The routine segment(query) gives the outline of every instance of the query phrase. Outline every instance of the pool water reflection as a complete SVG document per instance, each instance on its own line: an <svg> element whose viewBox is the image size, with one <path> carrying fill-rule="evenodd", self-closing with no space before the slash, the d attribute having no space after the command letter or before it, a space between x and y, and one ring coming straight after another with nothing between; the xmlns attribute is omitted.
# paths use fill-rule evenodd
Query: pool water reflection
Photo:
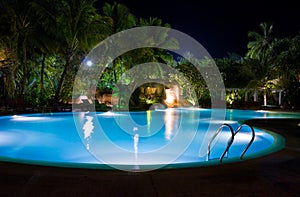
<svg viewBox="0 0 300 197"><path fill-rule="evenodd" d="M157 166L169 168L176 167L189 167L219 164L218 160L226 147L230 136L229 130L223 129L212 148L210 157L215 159L207 161L207 143L210 137L223 122L229 124L236 129L243 120L259 118L300 118L298 113L278 113L266 111L236 110L226 110L226 116L225 120L212 119L210 109L185 109L170 109L141 112L115 112L93 113L80 112L72 113L35 114L0 117L0 160L33 164L68 167L110 169L115 167L114 165L137 169L141 169L145 166ZM279 150L284 147L284 141L282 137L273 133L255 129L255 140L245 155L245 159L253 158ZM245 131L238 133L224 162L237 162L241 153L251 137L251 132L245 128Z"/></svg>

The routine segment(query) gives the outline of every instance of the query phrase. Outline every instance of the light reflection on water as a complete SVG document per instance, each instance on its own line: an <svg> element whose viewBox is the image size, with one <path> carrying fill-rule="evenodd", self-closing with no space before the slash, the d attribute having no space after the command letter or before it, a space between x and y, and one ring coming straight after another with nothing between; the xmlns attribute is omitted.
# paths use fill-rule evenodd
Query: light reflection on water
<svg viewBox="0 0 300 197"><path fill-rule="evenodd" d="M141 159L140 154L161 149L169 144L179 132L187 136L190 135L189 127L196 119L198 112L200 115L199 128L194 140L182 156L177 159L174 163L202 161L198 156L201 142L210 123L217 124L227 123L232 125L236 128L238 125L237 121L254 118L264 118L295 117L300 118L299 114L278 113L234 110L227 113L227 120L210 120L210 110L192 110L169 109L164 110L141 112L136 112L131 114L110 112L93 114L87 113L76 113L81 126L81 131L77 133L72 114L36 115L29 115L0 117L0 157L13 158L31 160L44 160L50 162L83 163L102 163L87 151L92 148L105 147L99 145L103 136L98 134L100 129L96 122L99 122L108 139L125 151L132 152L133 157L126 162L134 164ZM246 154L250 154L270 146L274 141L273 137L257 129L255 143L250 148ZM239 135L240 140L236 141L230 152L233 156L238 156L248 140L249 132L241 132ZM118 126L118 121L123 123L127 121L129 116L139 125L134 127L128 127L131 131L124 131L124 128ZM219 138L221 144L226 144L228 139L226 132L224 132L224 137ZM214 147L215 149L213 156L217 158L219 153L224 147ZM108 150L101 150L110 154ZM112 157L117 156L111 153Z"/></svg>
<svg viewBox="0 0 300 197"><path fill-rule="evenodd" d="M91 136L94 131L93 132L94 127L93 124L92 120L93 122L93 117L91 116L86 116L86 121L83 127L84 134L84 138L86 141L86 147L89 151L90 139L93 136Z"/></svg>
<svg viewBox="0 0 300 197"><path fill-rule="evenodd" d="M165 112L164 116L165 126L165 139L167 140L171 140L171 138L173 134L173 132L178 130L178 125L179 127L178 121L178 117L179 119L178 115L175 115L174 110L170 109L167 109Z"/></svg>
<svg viewBox="0 0 300 197"><path fill-rule="evenodd" d="M128 119L128 115L124 115L112 112L109 112L109 117L107 114L103 115L92 116L87 113L83 112L79 112L78 116L82 125L83 137L86 148L89 149L90 147L90 143L96 143L96 141L92 140L95 128L97 125L93 122L99 121L103 131L108 138L121 148L128 151L137 152L137 144L139 143L141 153L142 152L146 152L154 150L166 145L167 145L170 140L172 140L172 136L178 132L180 120L180 116L173 109L169 109L164 112L147 111L146 116L142 113L138 113L137 117L134 117L134 121L138 124L134 126L128 131L124 131L124 127L120 127L118 123L125 123ZM131 139L133 140L135 145L133 147L128 144L132 144ZM114 113L117 116L113 116ZM98 130L96 127L96 133ZM147 134L145 137L145 132Z"/></svg>

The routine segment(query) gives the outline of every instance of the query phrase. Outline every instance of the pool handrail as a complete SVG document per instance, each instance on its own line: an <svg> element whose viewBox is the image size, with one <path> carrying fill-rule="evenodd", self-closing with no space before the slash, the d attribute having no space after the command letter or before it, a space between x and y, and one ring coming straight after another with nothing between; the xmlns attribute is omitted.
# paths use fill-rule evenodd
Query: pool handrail
<svg viewBox="0 0 300 197"><path fill-rule="evenodd" d="M228 155L228 152L234 140L234 138L236 135L243 127L248 126L251 130L252 135L251 140L250 140L245 148L241 154L240 157L241 161L243 158L243 157L249 148L252 144L255 138L255 133L254 128L250 125L246 123L241 124L236 130L233 130L232 126L231 126L228 124L225 123L220 126L211 139L208 144L208 149L207 156L208 160L210 159L211 145L212 142L221 131L223 127L227 127L230 128L231 133L231 137L229 141L225 150L221 156L219 161L222 163L224 156L225 158L226 152Z"/></svg>
<svg viewBox="0 0 300 197"><path fill-rule="evenodd" d="M244 154L245 154L253 142L255 137L255 133L254 128L250 125L246 123L244 123L240 125L235 131L234 136L243 128L241 127L247 126L251 129L252 135L251 139L244 150L243 151L241 155L240 154L240 159L243 159Z"/></svg>
<svg viewBox="0 0 300 197"><path fill-rule="evenodd" d="M228 127L230 129L231 133L231 137L229 141L225 150L221 156L219 161L222 163L223 159L226 154L227 153L228 153L230 147L234 140L234 135L235 137L234 131L231 125L225 123L221 125L215 133L211 139L208 144L208 148L207 157L209 161L210 157L209 159L210 155L211 149L210 147L212 142L216 137L222 130L223 127Z"/></svg>

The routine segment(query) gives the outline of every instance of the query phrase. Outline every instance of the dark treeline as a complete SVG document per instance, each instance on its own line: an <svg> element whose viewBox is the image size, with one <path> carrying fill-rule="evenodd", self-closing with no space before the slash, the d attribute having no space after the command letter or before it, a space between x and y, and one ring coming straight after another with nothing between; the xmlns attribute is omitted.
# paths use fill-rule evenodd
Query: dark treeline
<svg viewBox="0 0 300 197"><path fill-rule="evenodd" d="M94 0L1 0L0 33L0 106L8 106L18 102L24 105L39 106L51 106L55 103L65 103L72 99L73 82L82 60L95 45L107 37L123 30L139 26L160 26L171 27L158 18L137 18L125 5L117 3L109 4L105 2L101 9L96 9ZM261 89L271 90L278 89L283 90L283 102L290 107L296 106L299 99L300 91L300 33L293 37L279 38L273 37L272 32L273 24L261 23L261 32L249 32L248 52L244 55L231 54L227 57L215 60L220 70L227 88L247 88L252 90ZM200 104L209 100L209 94L200 75L194 76L192 71L193 67L189 62L183 59L179 61L166 51L148 48L129 52L114 60L112 65L107 67L99 80L97 87L100 92L111 92L115 86L122 73L136 65L145 62L160 62L168 64L182 72L186 78L193 86ZM164 75L170 80L174 80L183 87L186 81L180 81L180 77L168 75L157 71L157 74ZM187 100L192 100L185 94Z"/></svg>

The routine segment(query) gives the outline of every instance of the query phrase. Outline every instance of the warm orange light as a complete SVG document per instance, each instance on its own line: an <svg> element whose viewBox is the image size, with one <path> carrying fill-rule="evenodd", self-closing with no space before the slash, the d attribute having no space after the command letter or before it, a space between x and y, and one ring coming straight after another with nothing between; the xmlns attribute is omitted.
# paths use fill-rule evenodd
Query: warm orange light
<svg viewBox="0 0 300 197"><path fill-rule="evenodd" d="M169 107L174 107L177 101L176 94L171 89L167 89L165 90L166 94L165 104Z"/></svg>
<svg viewBox="0 0 300 197"><path fill-rule="evenodd" d="M173 111L170 111L174 109L167 109L165 112L164 121L165 119L165 138L168 140L170 140L173 132L174 126L174 121L175 123Z"/></svg>

